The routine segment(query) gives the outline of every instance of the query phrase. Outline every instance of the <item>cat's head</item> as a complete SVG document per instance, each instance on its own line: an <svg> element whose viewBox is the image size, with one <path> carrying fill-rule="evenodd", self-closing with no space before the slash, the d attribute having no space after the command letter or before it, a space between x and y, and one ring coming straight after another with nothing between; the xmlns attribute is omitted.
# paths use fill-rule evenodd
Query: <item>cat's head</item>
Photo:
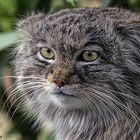
<svg viewBox="0 0 140 140"><path fill-rule="evenodd" d="M15 73L18 79L17 81L22 95L28 102L29 106L39 107L41 109L45 109L50 103L60 108L75 109L77 108L82 109L88 109L94 112L95 111L105 113L115 112L120 113L122 109L127 110L126 108L133 102L138 102L136 100L138 92L138 85L136 84L139 80L140 74L139 63L140 49L140 26L138 16L124 10L114 9L106 9L102 10L98 9L76 9L72 10L65 10L50 16L46 16L42 14L34 15L18 23L18 30L22 35L19 41L19 45L16 50L15 67Z"/></svg>

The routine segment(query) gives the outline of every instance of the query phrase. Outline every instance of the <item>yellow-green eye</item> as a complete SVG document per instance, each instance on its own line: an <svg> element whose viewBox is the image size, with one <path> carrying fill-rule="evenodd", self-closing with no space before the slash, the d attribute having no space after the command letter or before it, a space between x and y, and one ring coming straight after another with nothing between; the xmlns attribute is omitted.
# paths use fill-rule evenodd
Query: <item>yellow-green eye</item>
<svg viewBox="0 0 140 140"><path fill-rule="evenodd" d="M91 62L96 60L98 56L98 53L97 52L89 51L85 51L82 53L82 57L83 61Z"/></svg>
<svg viewBox="0 0 140 140"><path fill-rule="evenodd" d="M49 59L53 59L54 57L54 53L51 49L47 48L42 48L40 51L41 54L44 58Z"/></svg>

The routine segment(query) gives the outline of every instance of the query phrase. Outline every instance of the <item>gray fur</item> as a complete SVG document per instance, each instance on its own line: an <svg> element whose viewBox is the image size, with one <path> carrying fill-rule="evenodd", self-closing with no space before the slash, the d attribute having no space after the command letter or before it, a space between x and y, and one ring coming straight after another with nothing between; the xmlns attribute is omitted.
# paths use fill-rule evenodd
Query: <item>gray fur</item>
<svg viewBox="0 0 140 140"><path fill-rule="evenodd" d="M140 27L140 15L126 10L114 8L107 8L103 9L97 8L78 8L80 9L64 10L51 15L37 14L20 21L17 28L20 34L19 44L15 51L16 54L14 62L15 68L15 76L17 76L17 88L20 92L21 98L26 111L28 110L28 116L32 113L42 128L48 127L55 132L57 140L140 140L139 108L140 106ZM53 95L55 84L48 81L49 74L53 77L63 78L68 83L64 87L65 94L74 95L78 98L68 97L61 97L58 95ZM56 53L56 58L53 63L41 62L38 59L36 54L38 53L40 44L42 46L51 48ZM97 60L90 63L86 63L79 60L80 53L86 49L98 51L99 55Z"/></svg>

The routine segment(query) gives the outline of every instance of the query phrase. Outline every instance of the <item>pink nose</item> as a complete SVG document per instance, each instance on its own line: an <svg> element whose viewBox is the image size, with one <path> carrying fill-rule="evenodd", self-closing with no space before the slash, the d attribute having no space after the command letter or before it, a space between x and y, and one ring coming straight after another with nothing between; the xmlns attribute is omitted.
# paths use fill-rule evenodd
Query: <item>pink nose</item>
<svg viewBox="0 0 140 140"><path fill-rule="evenodd" d="M62 87L66 84L64 80L58 79L54 79L53 81L58 87Z"/></svg>

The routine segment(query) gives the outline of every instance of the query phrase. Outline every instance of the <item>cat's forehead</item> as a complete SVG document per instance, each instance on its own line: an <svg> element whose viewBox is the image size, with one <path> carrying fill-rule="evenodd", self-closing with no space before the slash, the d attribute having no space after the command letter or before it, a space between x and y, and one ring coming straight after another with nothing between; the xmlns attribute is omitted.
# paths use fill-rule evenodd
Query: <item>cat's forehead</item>
<svg viewBox="0 0 140 140"><path fill-rule="evenodd" d="M114 20L112 16L106 14L106 16L104 12L99 13L98 9L94 10L91 9L87 10L80 11L82 12L75 10L71 10L73 11L68 10L60 12L56 14L51 15L42 20L36 24L35 23L34 29L35 37L44 40L49 47L59 48L60 49L61 48L62 50L66 48L71 50L73 48L75 52L78 49L80 49L86 45L84 44L86 44L91 41L100 44L100 43L105 44L107 41L108 47L110 42L115 42L115 38L114 28L112 27Z"/></svg>
<svg viewBox="0 0 140 140"><path fill-rule="evenodd" d="M45 26L41 26L42 29L37 31L37 36L35 36L44 42L44 46L51 48L52 48L55 50L57 50L62 53L63 52L70 52L73 54L77 51L82 49L86 47L88 43L94 46L94 42L96 44L106 43L107 42L109 41L108 36L106 33L104 34L102 28L98 29L100 28L96 27L100 25L96 24L93 24L86 22L88 23L78 23L74 25L75 24L67 24L49 23L45 24ZM113 35L110 34L111 38L112 40ZM109 45L108 42L107 44ZM101 29L102 31L100 31ZM105 40L106 42L104 42ZM102 48L102 45L101 46Z"/></svg>
<svg viewBox="0 0 140 140"><path fill-rule="evenodd" d="M84 47L84 43L85 45L87 41L86 35L87 36L85 32L86 32L85 27L85 25L83 24L72 25L64 24L50 23L44 24L46 25L41 27L42 29L37 32L39 33L36 33L40 36L36 36L43 40L46 44L47 45L51 47L58 48L59 46L59 48L76 49L81 49L79 48Z"/></svg>

